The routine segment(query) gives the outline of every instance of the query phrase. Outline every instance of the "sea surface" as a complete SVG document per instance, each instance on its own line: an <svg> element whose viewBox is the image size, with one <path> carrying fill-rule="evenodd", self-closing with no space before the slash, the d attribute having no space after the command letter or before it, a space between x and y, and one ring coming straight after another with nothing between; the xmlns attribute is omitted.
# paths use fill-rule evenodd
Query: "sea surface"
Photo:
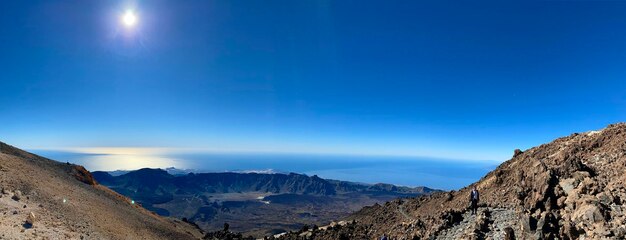
<svg viewBox="0 0 626 240"><path fill-rule="evenodd" d="M62 162L68 162L82 165L91 171L135 170L142 168L173 168L195 172L224 172L229 171L246 172L250 171L261 172L288 173L292 172L318 176L323 178L366 183L388 183L405 186L425 186L438 189L449 190L459 189L478 180L487 173L497 167L498 163L493 161L473 161L416 157L357 156L341 155L285 154L274 154L260 153L256 154L228 153L197 153L191 154L161 153L155 154L135 153L131 154L83 153L67 151L31 150L36 154Z"/></svg>

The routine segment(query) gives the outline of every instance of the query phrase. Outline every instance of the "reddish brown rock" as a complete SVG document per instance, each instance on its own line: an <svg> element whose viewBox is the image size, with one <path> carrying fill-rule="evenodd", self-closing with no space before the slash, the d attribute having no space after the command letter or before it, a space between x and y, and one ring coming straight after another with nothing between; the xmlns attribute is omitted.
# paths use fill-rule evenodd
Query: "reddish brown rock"
<svg viewBox="0 0 626 240"><path fill-rule="evenodd" d="M360 234L370 239L378 237L374 233L388 232L391 237L408 239L414 236L418 238L436 238L449 229L465 224L473 224L465 216L468 205L469 190L476 186L481 194L482 207L501 210L494 211L484 229L478 222L473 229L496 240L494 230L509 227L515 232L517 239L543 238L576 239L583 237L587 239L626 237L626 215L623 210L626 203L626 189L623 184L626 179L626 123L611 124L605 129L570 135L524 151L515 151L513 158L505 162L477 182L457 191L425 197L408 199L401 203L392 202L382 205L363 209L349 218L358 221L351 234ZM397 210L401 204L409 216L415 216L421 224L406 228L400 222L405 219ZM316 239L333 239L325 236L338 236L322 231L316 234ZM497 219L513 211L516 217L508 219ZM450 217L453 211L457 217ZM369 229L364 231L356 229Z"/></svg>

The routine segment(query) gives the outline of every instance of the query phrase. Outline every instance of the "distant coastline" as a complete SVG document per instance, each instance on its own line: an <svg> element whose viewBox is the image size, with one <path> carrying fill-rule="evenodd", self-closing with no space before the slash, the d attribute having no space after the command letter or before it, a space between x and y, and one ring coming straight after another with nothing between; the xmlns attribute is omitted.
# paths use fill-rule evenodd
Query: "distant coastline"
<svg viewBox="0 0 626 240"><path fill-rule="evenodd" d="M447 190L457 189L477 180L486 173L494 169L497 164L488 162L452 160L428 158L404 157L367 157L283 154L197 154L159 155L122 155L90 154L62 151L43 151L33 150L34 153L53 159L82 165L91 171L106 171L110 172L136 170L142 168L158 168L175 170L183 174L187 172L245 172L256 171L286 173L292 172L310 175L317 175L323 178L373 184L382 182L411 187L426 185L435 188Z"/></svg>

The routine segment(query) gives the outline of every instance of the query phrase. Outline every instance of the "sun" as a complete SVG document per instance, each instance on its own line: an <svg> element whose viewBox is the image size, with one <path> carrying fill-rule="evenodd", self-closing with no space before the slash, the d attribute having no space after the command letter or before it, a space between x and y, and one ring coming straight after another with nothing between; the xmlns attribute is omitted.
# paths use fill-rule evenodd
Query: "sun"
<svg viewBox="0 0 626 240"><path fill-rule="evenodd" d="M138 20L136 14L131 10L127 10L122 17L121 20L124 25L128 27L132 27L136 25Z"/></svg>

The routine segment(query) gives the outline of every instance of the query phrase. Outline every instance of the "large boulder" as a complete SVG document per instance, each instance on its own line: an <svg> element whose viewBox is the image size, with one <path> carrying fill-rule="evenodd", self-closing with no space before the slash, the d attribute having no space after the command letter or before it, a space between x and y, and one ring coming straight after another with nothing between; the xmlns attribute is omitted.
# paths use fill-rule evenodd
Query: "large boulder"
<svg viewBox="0 0 626 240"><path fill-rule="evenodd" d="M573 213L571 219L574 223L589 223L589 224L598 222L605 221L605 219L600 209L600 208L595 205L591 204L586 204L577 208Z"/></svg>

